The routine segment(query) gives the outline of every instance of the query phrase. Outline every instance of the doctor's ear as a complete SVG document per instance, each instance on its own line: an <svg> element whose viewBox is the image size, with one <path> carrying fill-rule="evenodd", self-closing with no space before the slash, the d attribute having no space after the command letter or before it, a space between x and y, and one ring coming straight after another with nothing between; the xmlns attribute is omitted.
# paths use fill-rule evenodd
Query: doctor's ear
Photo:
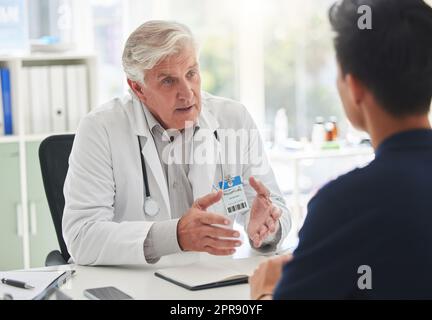
<svg viewBox="0 0 432 320"><path fill-rule="evenodd" d="M141 99L145 99L142 87L142 85L135 81L133 81L129 79L127 79L128 84L132 91Z"/></svg>

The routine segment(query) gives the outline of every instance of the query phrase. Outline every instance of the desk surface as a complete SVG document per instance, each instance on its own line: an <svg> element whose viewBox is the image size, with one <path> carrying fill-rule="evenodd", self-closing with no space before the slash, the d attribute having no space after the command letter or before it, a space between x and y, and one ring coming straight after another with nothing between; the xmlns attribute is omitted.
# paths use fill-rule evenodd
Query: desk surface
<svg viewBox="0 0 432 320"><path fill-rule="evenodd" d="M207 260L215 258L200 254L195 254L191 255L181 255L164 258L158 263L154 265L140 266L104 267L70 266L60 266L53 269L73 268L77 271L74 277L61 287L62 292L74 299L87 299L83 294L84 289L109 286L114 286L128 294L135 299L146 300L160 299L161 300L190 300L188 299L201 300L205 299L216 300L249 299L249 284L243 284L226 287L195 291L188 290L155 276L154 273L157 269L188 264L203 259Z"/></svg>
<svg viewBox="0 0 432 320"><path fill-rule="evenodd" d="M206 261L239 258L249 258L260 255L255 251L250 249L246 242L236 254L232 257L218 257L203 253L183 253L164 257L157 263L153 265L125 266L117 266L113 267L103 266L94 267L74 265L67 265L34 269L39 271L52 270L74 269L76 272L72 279L71 279L61 287L61 291L73 299L87 299L83 294L84 289L109 286L114 286L128 294L135 299L144 300L228 300L245 300L250 298L249 284L243 284L217 288L195 291L188 290L157 277L153 274L156 270L169 267L185 265L199 261ZM285 252L291 252L296 244L296 238L287 239L283 247ZM253 263L259 264L258 258Z"/></svg>

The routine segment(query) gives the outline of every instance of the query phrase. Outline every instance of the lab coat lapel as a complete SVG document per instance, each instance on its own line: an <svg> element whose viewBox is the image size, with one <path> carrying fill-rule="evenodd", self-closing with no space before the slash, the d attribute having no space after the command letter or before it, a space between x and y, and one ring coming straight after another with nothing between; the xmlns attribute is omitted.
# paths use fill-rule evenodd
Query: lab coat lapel
<svg viewBox="0 0 432 320"><path fill-rule="evenodd" d="M135 131L137 135L143 137L142 142L142 151L146 164L153 175L156 183L152 184L149 181L151 193L157 188L158 188L163 198L166 211L171 218L171 210L168 189L161 164L154 141L149 130L145 117L143 107L144 107L137 98L133 97L133 110L132 108L133 115L131 118Z"/></svg>
<svg viewBox="0 0 432 320"><path fill-rule="evenodd" d="M168 189L165 177L163 173L161 163L154 142L152 138L147 136L145 140L146 140L142 148L142 153L146 162L148 166L153 174L156 182L155 184L159 190L162 194L165 204L167 211L171 218L170 203ZM149 189L151 190L154 188L152 184Z"/></svg>

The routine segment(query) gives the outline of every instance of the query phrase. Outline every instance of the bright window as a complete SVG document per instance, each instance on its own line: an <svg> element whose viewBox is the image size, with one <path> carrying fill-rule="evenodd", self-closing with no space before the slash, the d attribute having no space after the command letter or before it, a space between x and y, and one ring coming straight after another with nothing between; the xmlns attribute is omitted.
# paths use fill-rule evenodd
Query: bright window
<svg viewBox="0 0 432 320"><path fill-rule="evenodd" d="M169 15L171 19L184 23L190 28L197 38L201 47L200 58L203 82L203 89L217 95L228 97L234 99L239 99L237 83L236 60L236 31L235 16L232 12L232 1L228 0L222 0L218 1L210 0L195 0L175 1L173 0L168 2L169 6Z"/></svg>
<svg viewBox="0 0 432 320"><path fill-rule="evenodd" d="M264 44L265 87L266 123L272 126L277 109L284 108L288 116L289 128L290 135L298 138L308 137L316 116L328 117L335 116L340 120L344 118L343 112L336 89L336 66L332 41L332 34L327 15L328 9L334 1L330 0L293 0L289 1L279 0L266 1L263 10L265 18L264 23Z"/></svg>
<svg viewBox="0 0 432 320"><path fill-rule="evenodd" d="M94 38L94 48L98 56L99 68L99 98L102 103L122 94L124 89L124 74L121 65L121 57L123 49L123 0L92 0L91 4Z"/></svg>
<svg viewBox="0 0 432 320"><path fill-rule="evenodd" d="M121 56L126 38L138 25L150 19L167 19L179 21L189 26L201 45L201 65L204 91L238 100L245 104L261 128L273 128L277 110L284 108L288 117L290 137L310 137L311 128L316 116L330 117L335 115L339 120L343 132L346 122L336 89L336 66L332 44L332 35L327 16L328 9L334 0L236 0L186 0L182 1L168 0L33 0L30 9L31 25L33 37L49 34L56 35L58 31L52 22L53 18L43 20L45 16L55 16L59 5L67 3L74 7L73 28L77 46L94 49L99 59L99 98L101 102L123 94L127 86L121 65ZM84 25L83 16L89 17Z"/></svg>

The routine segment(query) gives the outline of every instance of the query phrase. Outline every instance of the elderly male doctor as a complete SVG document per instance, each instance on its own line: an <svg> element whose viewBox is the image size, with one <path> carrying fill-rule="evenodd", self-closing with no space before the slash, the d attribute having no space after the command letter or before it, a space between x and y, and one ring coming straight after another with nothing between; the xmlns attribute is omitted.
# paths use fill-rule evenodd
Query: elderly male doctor
<svg viewBox="0 0 432 320"><path fill-rule="evenodd" d="M126 43L123 55L123 65L131 93L120 99L115 99L89 113L81 122L77 132L69 162L69 169L64 187L65 205L63 220L63 235L72 259L75 263L89 265L145 264L157 262L162 256L188 251L205 252L215 255L231 255L241 243L239 232L232 229L231 220L236 219L244 226L252 247L257 250L277 250L291 228L290 217L263 151L263 146L255 125L245 108L239 103L202 92L196 44L188 28L180 23L161 21L148 21L132 33ZM252 161L225 161L221 155L229 152L244 159L252 158ZM240 181L237 200L228 192L225 199L225 191ZM250 208L245 212L230 216L227 207L231 204L236 208ZM230 131L245 130L248 134L239 134L236 139L225 139ZM243 195L247 203L235 204Z"/></svg>

